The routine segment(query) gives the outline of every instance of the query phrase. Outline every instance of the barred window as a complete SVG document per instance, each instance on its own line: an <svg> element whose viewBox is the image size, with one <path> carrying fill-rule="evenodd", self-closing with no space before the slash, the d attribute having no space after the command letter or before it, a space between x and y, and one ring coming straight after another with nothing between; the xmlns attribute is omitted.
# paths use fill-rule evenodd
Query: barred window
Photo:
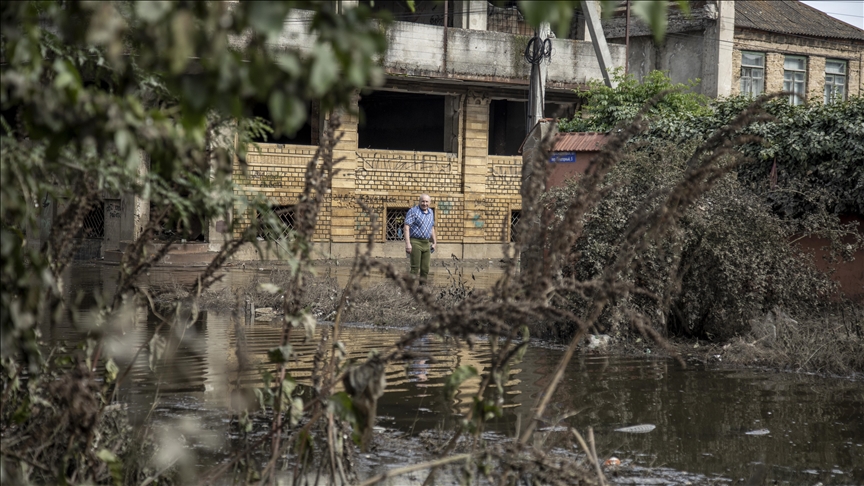
<svg viewBox="0 0 864 486"><path fill-rule="evenodd" d="M280 205L270 207L270 214L276 217L271 219L267 213L263 214L259 211L257 212L258 228L258 238L271 241L275 240L284 239L294 230L295 224L295 206L291 205Z"/></svg>
<svg viewBox="0 0 864 486"><path fill-rule="evenodd" d="M388 207L386 210L386 241L399 241L404 239L403 230L405 217L407 212L410 208L404 207Z"/></svg>
<svg viewBox="0 0 864 486"><path fill-rule="evenodd" d="M846 94L846 62L841 60L832 60L828 59L826 62L826 69L824 91L824 100L826 104L835 101L841 101L845 100Z"/></svg>
<svg viewBox="0 0 864 486"><path fill-rule="evenodd" d="M84 218L82 228L76 236L80 238L93 239L100 239L104 238L104 201L95 201Z"/></svg>
<svg viewBox="0 0 864 486"><path fill-rule="evenodd" d="M519 224L521 217L521 210L512 210L510 218L510 242L515 242L518 237L519 233Z"/></svg>
<svg viewBox="0 0 864 486"><path fill-rule="evenodd" d="M806 79L806 58L800 57L786 56L784 60L784 78L783 89L791 94L789 96L789 101L791 105L799 105L803 104Z"/></svg>
<svg viewBox="0 0 864 486"><path fill-rule="evenodd" d="M764 53L742 52L741 69L740 90L742 95L746 95L757 96L762 94L764 90L764 75L765 57Z"/></svg>

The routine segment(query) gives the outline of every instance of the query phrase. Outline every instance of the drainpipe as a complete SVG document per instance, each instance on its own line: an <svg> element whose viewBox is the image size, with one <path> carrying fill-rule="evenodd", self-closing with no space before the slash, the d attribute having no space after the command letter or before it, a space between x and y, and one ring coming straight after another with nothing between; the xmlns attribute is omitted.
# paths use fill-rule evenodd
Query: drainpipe
<svg viewBox="0 0 864 486"><path fill-rule="evenodd" d="M448 41L448 21L449 13L448 8L449 0L444 0L444 9L443 30L444 34L443 45L443 67L444 75L448 77L447 68L447 63Z"/></svg>
<svg viewBox="0 0 864 486"><path fill-rule="evenodd" d="M625 32L625 77L628 73L629 67L629 46L630 24L630 0L626 0L626 9Z"/></svg>

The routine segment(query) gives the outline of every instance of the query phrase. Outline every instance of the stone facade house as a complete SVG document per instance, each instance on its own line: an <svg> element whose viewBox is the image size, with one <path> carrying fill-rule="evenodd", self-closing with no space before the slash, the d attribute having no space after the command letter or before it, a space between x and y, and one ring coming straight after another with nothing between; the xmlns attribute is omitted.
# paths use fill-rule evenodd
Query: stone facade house
<svg viewBox="0 0 864 486"><path fill-rule="evenodd" d="M654 44L646 25L631 18L628 59L629 72L640 78L653 70L666 70L674 82L686 83L691 80L700 80L698 88L703 94L714 97L748 93L752 95L788 91L790 103L824 102L864 93L864 82L861 75L864 58L864 31L832 17L796 0L704 0L691 2L691 15L685 15L674 6L670 6L669 31L662 45ZM614 18L604 22L604 30L610 43L626 44L624 9L618 9Z"/></svg>

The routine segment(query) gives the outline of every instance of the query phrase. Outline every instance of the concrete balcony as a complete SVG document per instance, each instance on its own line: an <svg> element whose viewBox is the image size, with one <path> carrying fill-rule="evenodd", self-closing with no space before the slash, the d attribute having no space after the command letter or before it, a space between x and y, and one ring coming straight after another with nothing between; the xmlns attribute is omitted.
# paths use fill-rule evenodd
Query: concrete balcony
<svg viewBox="0 0 864 486"><path fill-rule="evenodd" d="M444 41L444 27L408 22L394 22L387 31L388 49L381 62L392 78L416 77L426 81L438 80L471 84L528 85L530 66L524 59L524 52L530 37L493 31L464 29L451 27L447 29L447 42ZM594 79L602 79L602 74L591 42L566 39L552 39L552 58L548 66L547 89L574 89ZM293 10L285 22L283 33L273 47L278 50L297 50L303 53L310 52L314 44L314 36L306 32L312 16L311 11ZM623 45L609 44L613 67L624 67L625 49Z"/></svg>

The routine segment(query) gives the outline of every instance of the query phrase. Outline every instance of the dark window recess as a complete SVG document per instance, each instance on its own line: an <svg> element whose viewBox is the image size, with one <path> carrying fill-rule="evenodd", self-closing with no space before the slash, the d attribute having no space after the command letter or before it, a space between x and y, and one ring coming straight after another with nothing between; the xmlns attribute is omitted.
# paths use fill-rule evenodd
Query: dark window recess
<svg viewBox="0 0 864 486"><path fill-rule="evenodd" d="M512 210L510 218L510 242L514 242L518 239L519 224L521 217L521 210Z"/></svg>
<svg viewBox="0 0 864 486"><path fill-rule="evenodd" d="M387 208L386 241L399 241L404 239L403 230L405 217L407 212L410 208L403 208Z"/></svg>
<svg viewBox="0 0 864 486"><path fill-rule="evenodd" d="M444 139L445 127L445 97L440 95L431 95L377 91L362 96L359 102L361 114L358 138L358 144L360 148L415 151L446 152Z"/></svg>
<svg viewBox="0 0 864 486"><path fill-rule="evenodd" d="M521 101L499 100L491 100L490 107L489 155L513 156L518 155L518 151L527 133L526 129L527 117L527 103Z"/></svg>
<svg viewBox="0 0 864 486"><path fill-rule="evenodd" d="M528 103L523 101L499 100L491 100L490 107L489 140L488 155L511 156L521 155L517 152L527 134ZM573 104L546 103L544 107L544 117L551 118L567 118L572 116L575 110Z"/></svg>
<svg viewBox="0 0 864 486"><path fill-rule="evenodd" d="M80 238L91 239L100 239L104 238L104 201L95 201L84 218L82 228L76 236Z"/></svg>
<svg viewBox="0 0 864 486"><path fill-rule="evenodd" d="M375 12L385 11L392 14L394 20L398 21L440 26L443 26L444 18L444 5L442 1L422 0L415 0L413 10L405 0L360 0L360 4L368 7ZM448 26L454 27L454 0L448 0Z"/></svg>
<svg viewBox="0 0 864 486"><path fill-rule="evenodd" d="M270 209L271 214L275 216L276 221L266 217L261 212L257 212L258 230L257 238L271 241L275 240L284 239L294 230L295 222L295 206L284 205L282 206L272 206Z"/></svg>
<svg viewBox="0 0 864 486"><path fill-rule="evenodd" d="M269 122L274 131L259 138L254 139L255 142L301 145L312 145L317 144L317 137L313 137L313 115L317 117L317 112L313 110L311 103L307 103L306 108L306 119L303 125L293 134L287 133L282 133L281 130L274 126L268 105L265 103L256 103L252 105L251 114L252 117L259 117Z"/></svg>

